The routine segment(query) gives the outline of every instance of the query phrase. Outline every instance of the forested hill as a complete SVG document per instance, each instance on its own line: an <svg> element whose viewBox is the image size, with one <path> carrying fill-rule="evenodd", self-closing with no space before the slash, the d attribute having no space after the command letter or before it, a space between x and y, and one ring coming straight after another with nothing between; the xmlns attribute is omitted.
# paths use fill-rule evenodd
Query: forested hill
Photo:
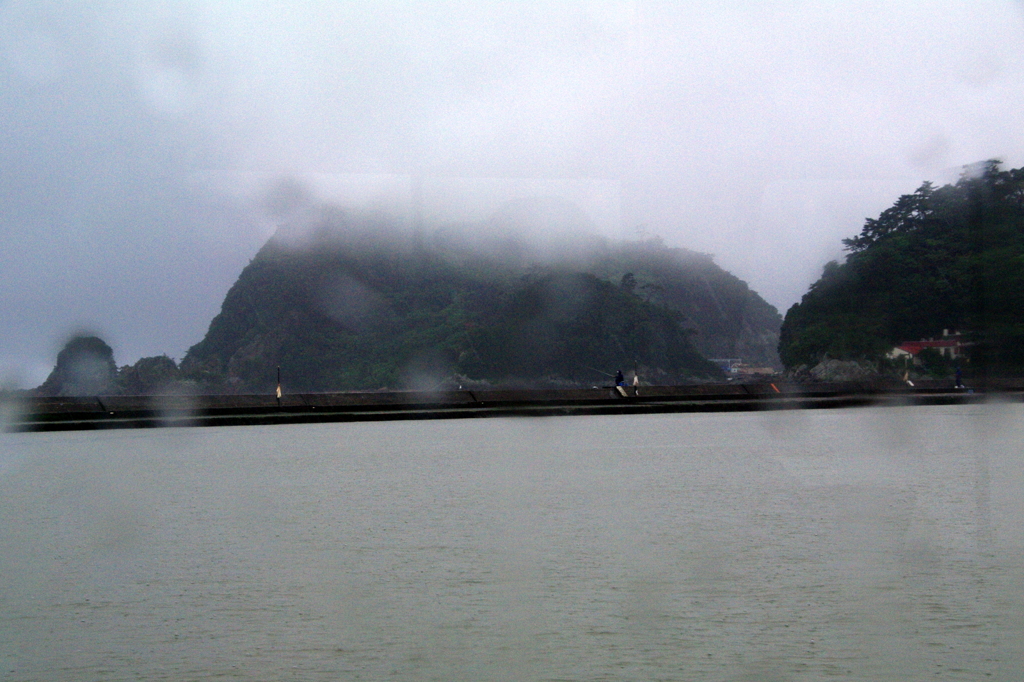
<svg viewBox="0 0 1024 682"><path fill-rule="evenodd" d="M991 161L966 171L958 183L937 188L926 182L915 193L902 196L876 219L868 219L859 236L843 240L849 253L844 263L830 262L802 300L788 311L782 329L779 354L787 367L816 363L824 357L878 361L899 342L935 336L948 329L969 333L974 343L971 361L1006 375L1024 372L1024 169L1002 170L998 162Z"/></svg>
<svg viewBox="0 0 1024 682"><path fill-rule="evenodd" d="M531 266L448 239L435 239L426 245L412 240L383 240L375 235L388 233L388 226L369 218L335 211L300 238L281 232L270 240L242 272L202 341L191 348L181 364L181 374L209 390L262 391L272 388L279 365L289 390L310 391L496 384L545 386L606 384L617 368L629 374L635 367L645 381L665 384L722 377L720 371L696 349L690 337L713 340L728 356L749 347L757 360L753 342L763 338L771 349L781 318L743 284L703 257L667 248L655 241L615 246L596 244L582 257L551 258ZM705 332L698 326L705 319L715 321ZM740 317L735 323L721 321L732 313Z"/></svg>

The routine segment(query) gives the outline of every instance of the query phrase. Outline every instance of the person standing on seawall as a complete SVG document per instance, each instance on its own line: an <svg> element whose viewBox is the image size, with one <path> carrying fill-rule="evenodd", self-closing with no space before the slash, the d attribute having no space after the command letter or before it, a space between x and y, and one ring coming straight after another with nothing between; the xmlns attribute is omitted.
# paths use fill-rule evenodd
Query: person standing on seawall
<svg viewBox="0 0 1024 682"><path fill-rule="evenodd" d="M625 387L625 381L624 376L621 370L617 370L615 377L615 385L618 387Z"/></svg>

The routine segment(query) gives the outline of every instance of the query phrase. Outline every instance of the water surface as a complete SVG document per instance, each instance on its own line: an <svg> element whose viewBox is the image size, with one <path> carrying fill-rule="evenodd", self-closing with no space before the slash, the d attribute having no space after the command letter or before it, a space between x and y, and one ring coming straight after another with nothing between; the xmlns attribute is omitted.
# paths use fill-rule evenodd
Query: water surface
<svg viewBox="0 0 1024 682"><path fill-rule="evenodd" d="M0 676L12 680L357 680L852 680L1019 679L1024 663L1024 406L991 404L750 413L528 418L0 435Z"/></svg>

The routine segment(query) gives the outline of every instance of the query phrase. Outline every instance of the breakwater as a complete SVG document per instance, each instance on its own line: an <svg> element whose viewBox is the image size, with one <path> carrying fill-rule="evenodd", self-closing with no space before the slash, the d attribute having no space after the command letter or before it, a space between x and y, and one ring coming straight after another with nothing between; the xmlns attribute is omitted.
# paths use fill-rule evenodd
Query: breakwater
<svg viewBox="0 0 1024 682"><path fill-rule="evenodd" d="M641 387L638 393L628 386L624 395L614 387L579 389L509 389L285 394L279 400L273 395L192 395L52 397L33 397L11 402L6 406L4 424L7 431L49 431L180 426L209 426L460 418L502 416L546 416L688 412L714 412L843 407L892 403L929 405L956 404L983 400L995 393L1011 401L1024 398L1024 381L989 382L988 392L953 388L949 382L919 382L913 387L896 382L853 382L808 384L779 382L746 384L730 383Z"/></svg>

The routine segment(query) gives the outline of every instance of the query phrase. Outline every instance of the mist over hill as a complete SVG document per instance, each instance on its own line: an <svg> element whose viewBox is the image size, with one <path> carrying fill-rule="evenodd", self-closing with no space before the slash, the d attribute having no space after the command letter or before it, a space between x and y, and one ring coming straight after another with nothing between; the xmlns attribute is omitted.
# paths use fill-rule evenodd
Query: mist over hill
<svg viewBox="0 0 1024 682"><path fill-rule="evenodd" d="M481 254L500 264L524 268L544 264L590 273L601 279L620 284L626 276L626 288L641 299L683 314L695 347L707 358L738 358L749 364L781 368L777 351L782 315L741 280L715 264L712 255L666 246L660 238L639 232L637 240L615 242L596 236L585 215L571 202L551 197L519 199L504 206L484 225L450 226L435 233L432 245L450 258L460 259L460 254Z"/></svg>
<svg viewBox="0 0 1024 682"><path fill-rule="evenodd" d="M665 247L657 238L617 245L590 235L580 226L585 216L557 200L512 202L492 217L489 225L450 225L425 235L382 216L330 208L281 227L243 270L203 340L190 349L181 364L181 374L208 390L243 392L271 390L280 365L287 390L313 391L394 388L428 389L461 385L560 386L606 384L615 370L636 371L650 383L677 383L722 377L706 356L746 357L755 362L774 364L780 315L739 280L716 267L709 256Z"/></svg>

